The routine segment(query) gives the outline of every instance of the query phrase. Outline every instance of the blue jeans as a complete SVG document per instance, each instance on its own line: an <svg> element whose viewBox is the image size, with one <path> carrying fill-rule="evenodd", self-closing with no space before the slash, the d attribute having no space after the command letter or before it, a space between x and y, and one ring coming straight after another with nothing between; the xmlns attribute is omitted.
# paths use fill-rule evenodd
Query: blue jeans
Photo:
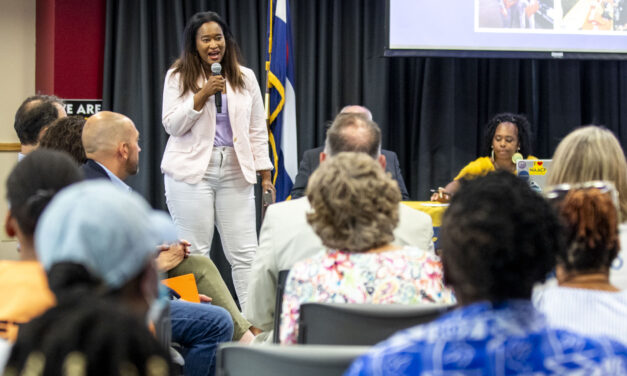
<svg viewBox="0 0 627 376"><path fill-rule="evenodd" d="M230 341L233 334L233 323L229 313L224 308L205 303L191 303L179 300L172 300L170 305L172 330L172 341L177 343L183 347L183 356L185 361L184 372L187 376L213 375L215 371L215 357L218 344L224 342Z"/></svg>

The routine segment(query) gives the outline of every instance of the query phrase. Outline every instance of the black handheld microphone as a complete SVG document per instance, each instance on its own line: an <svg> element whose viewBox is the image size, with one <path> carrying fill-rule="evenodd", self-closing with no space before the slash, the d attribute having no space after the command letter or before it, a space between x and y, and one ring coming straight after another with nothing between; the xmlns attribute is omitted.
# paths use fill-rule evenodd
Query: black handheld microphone
<svg viewBox="0 0 627 376"><path fill-rule="evenodd" d="M221 92L216 92L215 95L215 102L218 114L219 113L221 113L222 104L221 101ZM211 65L211 70L213 75L219 75L221 74L221 70L222 68L220 64L216 62Z"/></svg>

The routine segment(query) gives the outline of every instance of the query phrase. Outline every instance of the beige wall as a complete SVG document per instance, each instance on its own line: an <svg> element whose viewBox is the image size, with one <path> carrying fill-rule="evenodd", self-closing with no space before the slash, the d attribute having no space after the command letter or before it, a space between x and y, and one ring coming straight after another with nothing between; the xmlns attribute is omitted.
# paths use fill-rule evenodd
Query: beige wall
<svg viewBox="0 0 627 376"><path fill-rule="evenodd" d="M0 143L18 142L13 127L13 118L16 110L24 98L35 93L35 51L36 29L36 0L0 0L2 7L0 14L0 74L1 87L0 92ZM7 258L16 258L16 242L8 240L4 230L4 219L7 211L5 183L7 176L17 159L17 152L0 152L0 209L2 228L0 232L0 259Z"/></svg>

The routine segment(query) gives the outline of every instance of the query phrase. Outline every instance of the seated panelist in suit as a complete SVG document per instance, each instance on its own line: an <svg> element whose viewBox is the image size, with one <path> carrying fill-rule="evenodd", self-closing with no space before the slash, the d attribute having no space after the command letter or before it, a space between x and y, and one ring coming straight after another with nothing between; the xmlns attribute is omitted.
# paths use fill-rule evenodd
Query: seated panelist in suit
<svg viewBox="0 0 627 376"><path fill-rule="evenodd" d="M268 207L260 232L259 245L257 249L250 280L249 304L244 308L245 317L255 326L265 332L255 338L257 343L272 338L275 310L276 290L279 271L289 269L297 262L317 254L325 249L321 240L307 222L306 215L312 208L306 196L301 198L277 203ZM332 159L341 152L362 152L375 159L383 169L386 161L380 153L381 136L379 126L363 114L348 113L338 115L327 132L324 151L320 155L321 163ZM433 252L433 230L431 216L400 203L398 203L398 224L394 227L392 243L401 246L410 246L427 251Z"/></svg>
<svg viewBox="0 0 627 376"><path fill-rule="evenodd" d="M296 199L304 196L309 177L320 164L320 155L324 150L324 145L316 148L310 149L304 152L303 157L299 165L299 169L291 193L291 198ZM381 154L385 157L386 163L385 170L391 174L392 178L397 181L402 196L402 200L409 200L409 195L403 179L399 163L398 157L395 152L387 150L381 149ZM368 109L362 106L354 105L350 105L343 108L339 113L359 113L363 114L370 120L372 120L372 114Z"/></svg>

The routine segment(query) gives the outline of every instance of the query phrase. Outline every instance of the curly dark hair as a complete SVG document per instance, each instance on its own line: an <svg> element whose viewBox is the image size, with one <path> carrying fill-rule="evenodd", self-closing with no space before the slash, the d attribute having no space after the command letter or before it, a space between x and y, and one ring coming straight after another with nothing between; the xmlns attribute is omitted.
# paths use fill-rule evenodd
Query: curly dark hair
<svg viewBox="0 0 627 376"><path fill-rule="evenodd" d="M40 142L40 147L67 152L79 164L84 164L87 159L81 138L84 125L86 121L84 117L80 116L69 116L57 120L51 125L42 138Z"/></svg>
<svg viewBox="0 0 627 376"><path fill-rule="evenodd" d="M558 263L568 271L584 273L591 272L608 271L620 248L618 230L618 211L610 196L596 189L571 190L558 205L558 211L563 223L567 246L557 256Z"/></svg>
<svg viewBox="0 0 627 376"><path fill-rule="evenodd" d="M533 285L544 280L547 274L555 266L556 256L565 247L558 218L551 206L524 181L508 172L499 171L462 183L461 189L452 198L450 206L444 214L439 239L446 283L454 288L457 296L463 304L484 300L495 302L511 299L530 299Z"/></svg>
<svg viewBox="0 0 627 376"><path fill-rule="evenodd" d="M531 125L524 115L509 113L501 113L494 116L486 125L483 144L480 156L490 156L493 138L499 124L506 122L516 125L518 132L518 137L520 152L523 156L524 159L531 154Z"/></svg>

